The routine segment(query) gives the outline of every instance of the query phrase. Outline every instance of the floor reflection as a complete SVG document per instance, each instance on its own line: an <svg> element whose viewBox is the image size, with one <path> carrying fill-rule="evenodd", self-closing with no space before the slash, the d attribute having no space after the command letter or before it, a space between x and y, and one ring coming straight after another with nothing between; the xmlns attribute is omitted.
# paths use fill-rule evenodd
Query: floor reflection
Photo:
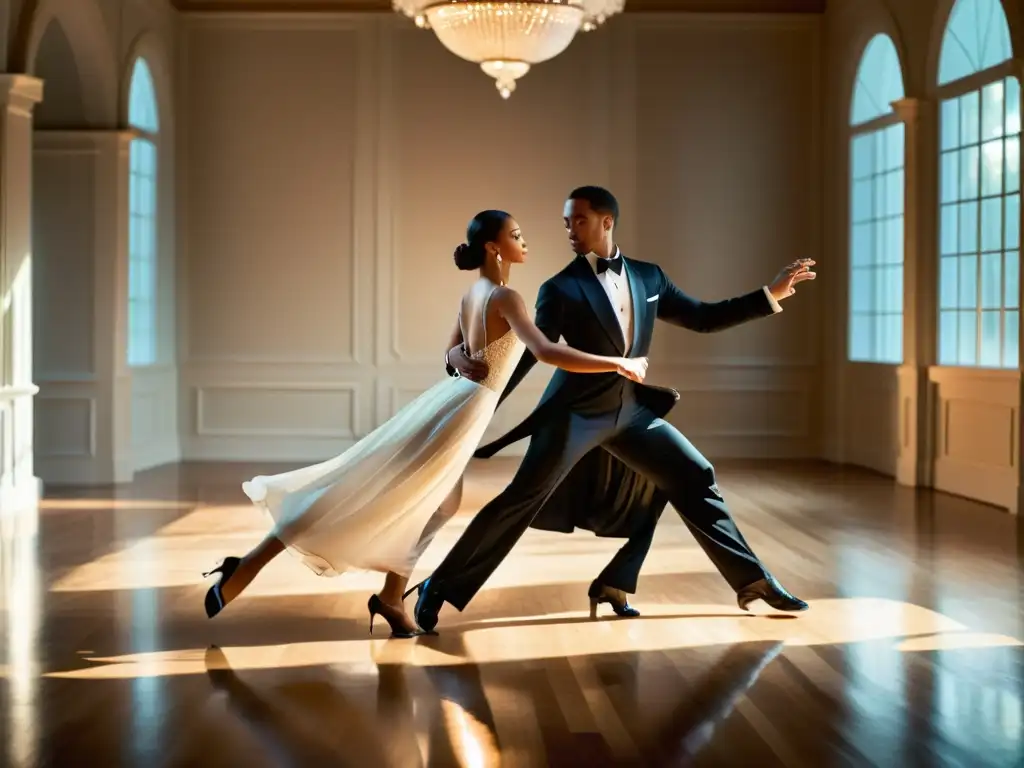
<svg viewBox="0 0 1024 768"><path fill-rule="evenodd" d="M226 693L232 709L253 729L253 735L284 762L359 765L452 766L479 768L498 766L518 755L547 760L551 765L676 765L699 754L768 664L781 652L782 643L732 646L700 676L694 685L660 689L657 709L648 713L643 730L624 733L616 748L604 742L597 727L559 731L557 719L537 717L535 734L519 733L520 727L505 728L504 739L485 690L484 667L477 665L454 667L424 667L420 669L433 690L414 697L408 666L378 664L375 708L353 700L326 681L315 683L286 681L269 688L244 682L220 649L212 647L206 654L207 674L215 688ZM564 709L553 689L536 688L536 669L524 674L502 665L487 671L488 687L506 714L518 705L539 714ZM614 687L632 690L633 695L618 703L634 709L643 703L635 697L641 688L641 653L613 660L620 674ZM622 721L613 707L600 717ZM343 738L339 732L329 724L345 723ZM609 695L598 687L587 694Z"/></svg>

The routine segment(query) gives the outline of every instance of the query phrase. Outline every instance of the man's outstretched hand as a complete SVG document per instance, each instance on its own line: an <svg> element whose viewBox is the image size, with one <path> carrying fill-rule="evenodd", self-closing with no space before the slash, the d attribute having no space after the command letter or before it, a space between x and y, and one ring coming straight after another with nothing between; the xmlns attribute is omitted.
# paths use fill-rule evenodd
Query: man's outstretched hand
<svg viewBox="0 0 1024 768"><path fill-rule="evenodd" d="M472 358L466 355L462 344L451 349L448 356L448 361L450 365L458 371L460 375L472 381L479 382L486 378L489 371L489 366L482 360Z"/></svg>
<svg viewBox="0 0 1024 768"><path fill-rule="evenodd" d="M785 267L778 275L769 287L769 291L778 302L795 294L795 285L802 281L815 279L816 273L810 270L816 262L812 259L801 259Z"/></svg>

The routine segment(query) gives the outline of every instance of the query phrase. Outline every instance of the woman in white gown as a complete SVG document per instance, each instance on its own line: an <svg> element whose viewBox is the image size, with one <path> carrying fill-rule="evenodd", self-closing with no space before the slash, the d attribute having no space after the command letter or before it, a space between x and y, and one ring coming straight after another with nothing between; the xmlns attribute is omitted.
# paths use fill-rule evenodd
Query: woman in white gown
<svg viewBox="0 0 1024 768"><path fill-rule="evenodd" d="M462 475L494 413L499 397L526 347L541 361L578 373L618 373L640 382L646 374L647 360L596 356L548 340L534 324L521 295L507 286L511 264L524 262L527 251L518 223L506 212L490 210L479 213L469 224L466 241L455 250L455 263L462 270L479 270L479 278L462 298L457 325L448 348L464 342L472 355L487 362L489 373L481 383L464 378L445 378L341 455L316 465L273 476L259 476L242 485L247 496L270 516L272 527L265 539L244 557L229 557L204 577L220 572L221 578L206 594L205 609L212 619L245 588L267 563L287 548L318 575L335 576L349 570L375 570L387 573L383 590L369 598L370 628L377 613L387 619L394 637L412 637L420 631L404 610L402 595L415 564L438 530L457 510L461 499Z"/></svg>

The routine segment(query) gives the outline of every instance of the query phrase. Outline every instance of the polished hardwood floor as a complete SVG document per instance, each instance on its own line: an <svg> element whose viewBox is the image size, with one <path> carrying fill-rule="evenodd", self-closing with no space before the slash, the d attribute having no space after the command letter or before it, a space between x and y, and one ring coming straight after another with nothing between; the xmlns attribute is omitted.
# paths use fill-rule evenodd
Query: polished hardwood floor
<svg viewBox="0 0 1024 768"><path fill-rule="evenodd" d="M268 466L184 465L147 472L128 488L55 491L34 514L0 514L3 625L0 652L0 764L8 766L398 766L810 766L1024 766L1024 540L1020 518L963 499L906 489L870 473L817 463L740 463L719 466L722 489L750 543L787 586L812 604L808 613L781 617L762 605L753 616L740 613L730 592L674 513L666 512L634 602L644 615L632 620L588 619L587 585L618 544L582 533L568 536L530 531L466 612L442 611L439 636L400 641L367 634L366 598L381 582L376 573L321 580L287 555L272 563L246 594L212 622L204 617L202 572L228 554L241 554L264 534L264 521L244 499L238 483ZM504 486L515 463L499 458L472 466L463 508L426 554L418 572L429 573L478 507Z"/></svg>

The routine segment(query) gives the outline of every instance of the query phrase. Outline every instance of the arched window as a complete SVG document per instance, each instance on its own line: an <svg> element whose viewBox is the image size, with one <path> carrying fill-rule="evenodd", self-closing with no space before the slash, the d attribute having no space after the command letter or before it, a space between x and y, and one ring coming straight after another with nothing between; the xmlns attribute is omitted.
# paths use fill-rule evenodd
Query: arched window
<svg viewBox="0 0 1024 768"><path fill-rule="evenodd" d="M851 361L899 364L903 359L904 127L890 105L905 95L898 56L892 39L880 33L869 42L860 61L851 105L850 258L848 357Z"/></svg>
<svg viewBox="0 0 1024 768"><path fill-rule="evenodd" d="M1012 54L1007 22L1000 0L957 0L949 17L941 48L938 75L941 101L940 130L940 241L938 363L944 365L1016 368L1018 364L1020 240L1020 85L1006 65Z"/></svg>
<svg viewBox="0 0 1024 768"><path fill-rule="evenodd" d="M157 360L157 279L158 257L157 212L159 120L153 78L147 62L140 57L134 64L130 84L127 120L136 133L130 147L129 205L129 280L127 354L128 364L134 366L153 365Z"/></svg>

